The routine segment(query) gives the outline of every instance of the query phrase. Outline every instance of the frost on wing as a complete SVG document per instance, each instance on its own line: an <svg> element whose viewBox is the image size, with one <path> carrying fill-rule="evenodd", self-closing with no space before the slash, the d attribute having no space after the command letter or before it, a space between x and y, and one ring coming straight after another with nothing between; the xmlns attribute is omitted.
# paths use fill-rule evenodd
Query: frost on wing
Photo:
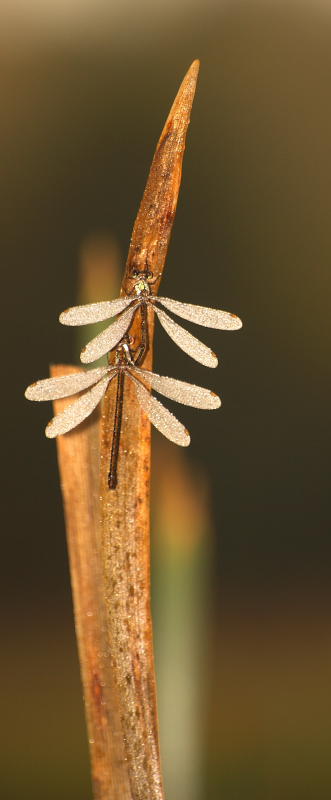
<svg viewBox="0 0 331 800"><path fill-rule="evenodd" d="M119 342L123 338L129 327L133 316L135 312L135 308L130 307L117 319L113 322L102 332L88 343L81 353L81 361L84 363L90 363L112 350Z"/></svg>
<svg viewBox="0 0 331 800"><path fill-rule="evenodd" d="M154 306L157 315L161 324L168 334L181 349L193 358L204 365L210 367L216 367L218 363L217 358L213 351L185 329L175 322L163 311Z"/></svg>
<svg viewBox="0 0 331 800"><path fill-rule="evenodd" d="M105 367L100 367L87 371L74 373L69 375L52 378L44 379L28 386L25 392L25 397L30 400L41 401L53 400L73 395L91 386L97 382L105 375L109 368Z"/></svg>
<svg viewBox="0 0 331 800"><path fill-rule="evenodd" d="M208 389L189 383L172 378L162 376L146 370L135 368L134 373L141 377L152 388L159 393L177 402L197 408L204 409L215 409L220 407L221 401L217 394Z"/></svg>
<svg viewBox="0 0 331 800"><path fill-rule="evenodd" d="M134 383L138 400L142 408L153 425L165 436L170 440L175 443L182 446L188 446L190 443L190 435L182 423L167 409L163 405L163 404L150 394L147 389L134 378L131 372L127 373Z"/></svg>
<svg viewBox="0 0 331 800"><path fill-rule="evenodd" d="M59 321L65 325L76 326L99 322L106 320L118 314L132 302L132 298L118 298L113 301L106 301L72 307L64 311L60 314Z"/></svg>
<svg viewBox="0 0 331 800"><path fill-rule="evenodd" d="M157 300L161 305L166 307L170 311L184 319L206 327L225 330L235 330L242 328L242 323L239 317L229 312L212 308L185 303L168 298L158 296Z"/></svg>
<svg viewBox="0 0 331 800"><path fill-rule="evenodd" d="M81 397L72 403L63 411L54 417L46 426L45 433L48 438L53 438L59 435L66 433L74 428L89 416L99 403L107 388L109 382L116 373L112 376L107 375Z"/></svg>

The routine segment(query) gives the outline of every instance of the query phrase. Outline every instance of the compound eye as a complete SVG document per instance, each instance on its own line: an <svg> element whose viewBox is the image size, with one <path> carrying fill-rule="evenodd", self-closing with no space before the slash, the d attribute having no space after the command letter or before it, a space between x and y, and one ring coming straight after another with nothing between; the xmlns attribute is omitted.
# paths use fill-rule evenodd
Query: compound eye
<svg viewBox="0 0 331 800"><path fill-rule="evenodd" d="M131 276L135 278L138 277L139 273L137 269L133 269L131 274L133 275Z"/></svg>
<svg viewBox="0 0 331 800"><path fill-rule="evenodd" d="M149 279L151 279L153 276L153 272L149 270L147 270L146 274L146 278Z"/></svg>

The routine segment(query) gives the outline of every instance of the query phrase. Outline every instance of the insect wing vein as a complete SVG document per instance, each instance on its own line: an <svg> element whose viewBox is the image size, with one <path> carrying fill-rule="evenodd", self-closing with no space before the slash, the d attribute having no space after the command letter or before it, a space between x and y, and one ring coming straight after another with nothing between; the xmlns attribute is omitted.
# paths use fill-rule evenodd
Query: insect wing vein
<svg viewBox="0 0 331 800"><path fill-rule="evenodd" d="M172 378L161 376L155 373L135 368L135 373L139 374L143 380L147 382L155 391L177 402L197 408L204 409L216 409L222 404L217 394L208 389L192 384Z"/></svg>
<svg viewBox="0 0 331 800"><path fill-rule="evenodd" d="M94 361L114 348L123 337L130 325L135 309L136 308L129 308L116 320L109 325L106 329L88 343L81 353L81 361L84 363L89 363Z"/></svg>
<svg viewBox="0 0 331 800"><path fill-rule="evenodd" d="M75 306L64 311L60 314L59 320L62 324L71 326L84 325L103 321L116 315L122 311L132 302L132 298L118 298L113 301L105 301L84 305Z"/></svg>
<svg viewBox="0 0 331 800"><path fill-rule="evenodd" d="M77 393L91 386L101 379L108 371L108 367L100 367L89 371L79 372L54 378L43 379L27 387L25 393L25 397L30 400L41 401L53 400L66 397Z"/></svg>
<svg viewBox="0 0 331 800"><path fill-rule="evenodd" d="M216 367L218 363L217 358L213 351L190 333L184 328L175 322L163 311L154 306L157 315L161 324L168 334L179 347L190 356L199 362L206 366L212 367Z"/></svg>
<svg viewBox="0 0 331 800"><path fill-rule="evenodd" d="M237 316L229 312L212 308L185 303L171 299L172 298L159 297L158 302L172 312L177 315L187 320L206 327L227 330L234 330L242 327L242 322Z"/></svg>
<svg viewBox="0 0 331 800"><path fill-rule="evenodd" d="M138 400L142 408L151 422L162 434L175 443L182 446L188 446L190 442L190 435L184 426L161 402L151 395L148 391L139 381L135 379L131 372L127 373L134 383Z"/></svg>
<svg viewBox="0 0 331 800"><path fill-rule="evenodd" d="M72 403L63 411L52 419L45 428L45 433L48 438L53 438L59 435L66 433L78 425L91 414L98 404L106 390L108 384L116 374L115 372L111 377L107 375L81 397Z"/></svg>

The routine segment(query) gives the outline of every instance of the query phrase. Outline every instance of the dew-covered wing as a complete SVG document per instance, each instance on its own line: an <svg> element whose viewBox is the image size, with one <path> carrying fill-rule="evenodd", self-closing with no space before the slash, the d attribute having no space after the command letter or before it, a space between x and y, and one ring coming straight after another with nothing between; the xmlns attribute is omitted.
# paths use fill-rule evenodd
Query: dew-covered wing
<svg viewBox="0 0 331 800"><path fill-rule="evenodd" d="M133 316L135 312L135 308L130 307L113 322L102 332L90 341L82 351L80 356L83 363L91 363L110 351L116 346L126 333L130 325Z"/></svg>
<svg viewBox="0 0 331 800"><path fill-rule="evenodd" d="M161 324L168 334L181 349L193 358L204 365L210 367L216 367L218 363L217 357L213 351L190 333L171 319L165 312L154 306L155 311Z"/></svg>
<svg viewBox="0 0 331 800"><path fill-rule="evenodd" d="M182 446L188 446L190 443L190 437L189 433L182 423L167 409L163 405L163 404L150 394L148 390L138 381L134 378L132 374L128 374L134 383L137 394L138 400L142 408L153 425L165 436L170 440L175 443Z"/></svg>
<svg viewBox="0 0 331 800"><path fill-rule="evenodd" d="M156 374L143 369L135 368L133 372L143 379L153 389L164 396L177 402L197 408L204 409L215 409L220 407L221 403L219 396L210 390L193 384Z"/></svg>
<svg viewBox="0 0 331 800"><path fill-rule="evenodd" d="M212 308L185 303L170 298L158 297L157 300L160 304L178 316L202 326L218 329L227 330L235 330L242 328L242 323L239 317L229 312Z"/></svg>
<svg viewBox="0 0 331 800"><path fill-rule="evenodd" d="M39 401L53 400L66 397L77 393L91 386L101 379L107 372L110 369L106 367L99 367L99 368L58 377L45 379L36 382L27 387L25 393L25 397L30 400Z"/></svg>
<svg viewBox="0 0 331 800"><path fill-rule="evenodd" d="M54 417L46 426L45 433L48 438L52 438L66 433L74 428L89 416L99 403L106 390L108 384L114 375L110 377L107 375L77 400L67 406L65 410Z"/></svg>
<svg viewBox="0 0 331 800"><path fill-rule="evenodd" d="M73 326L84 325L103 321L116 315L125 309L132 302L132 298L118 298L112 301L105 301L72 307L62 312L59 317L59 321L63 324Z"/></svg>

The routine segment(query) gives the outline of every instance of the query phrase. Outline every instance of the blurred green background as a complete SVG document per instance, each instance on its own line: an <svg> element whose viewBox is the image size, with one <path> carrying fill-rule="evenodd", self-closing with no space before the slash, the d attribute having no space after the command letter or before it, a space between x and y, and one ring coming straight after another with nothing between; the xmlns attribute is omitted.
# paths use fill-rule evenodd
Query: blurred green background
<svg viewBox="0 0 331 800"><path fill-rule="evenodd" d="M42 428L51 415L50 406L31 407L22 396L27 383L47 375L49 362L71 362L78 355L72 332L57 324L58 312L76 302L82 256L88 242L115 238L123 265L132 227L158 136L183 75L194 58L201 58L201 72L188 137L181 194L162 290L166 296L232 310L243 318L244 328L238 335L209 331L200 336L220 355L221 368L212 373L191 361L157 328L155 370L213 388L222 396L223 408L213 415L177 407L177 413L191 431L193 443L185 456L155 439L155 470L153 515L154 593L162 743L169 800L325 800L331 796L330 479L330 317L331 183L330 148L331 8L329 2L215 2L211 0L151 1L60 0L4 0L0 14L1 176L0 253L2 284L3 434L2 481L1 785L5 800L90 800L91 794L55 445L45 440Z"/></svg>

